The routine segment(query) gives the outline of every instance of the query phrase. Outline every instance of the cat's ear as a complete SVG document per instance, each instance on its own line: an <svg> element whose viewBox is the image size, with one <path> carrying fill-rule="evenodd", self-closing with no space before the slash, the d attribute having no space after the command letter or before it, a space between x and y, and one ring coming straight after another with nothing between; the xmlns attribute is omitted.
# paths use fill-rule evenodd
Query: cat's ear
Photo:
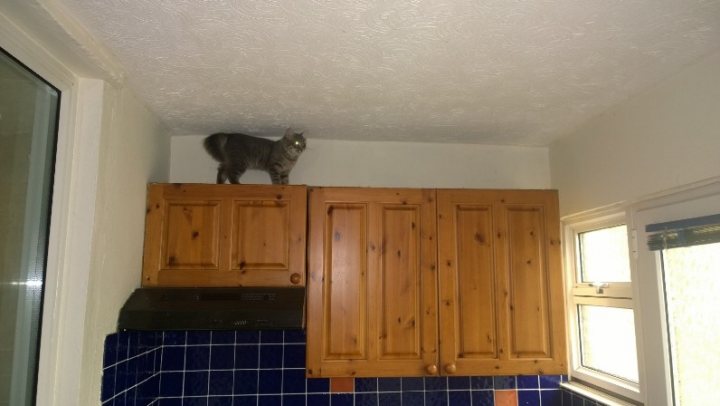
<svg viewBox="0 0 720 406"><path fill-rule="evenodd" d="M293 131L291 127L288 127L285 132L284 137L291 137L293 135Z"/></svg>

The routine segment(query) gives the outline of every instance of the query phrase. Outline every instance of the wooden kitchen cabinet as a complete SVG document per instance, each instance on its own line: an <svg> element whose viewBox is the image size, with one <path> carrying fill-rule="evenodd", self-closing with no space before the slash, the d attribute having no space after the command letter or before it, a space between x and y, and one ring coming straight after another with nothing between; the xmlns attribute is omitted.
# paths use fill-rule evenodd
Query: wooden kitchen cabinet
<svg viewBox="0 0 720 406"><path fill-rule="evenodd" d="M269 185L160 184L149 184L142 280L143 286L181 286L185 287L238 286L305 286L305 261L307 194L305 186Z"/></svg>
<svg viewBox="0 0 720 406"><path fill-rule="evenodd" d="M307 352L307 373L308 377L331 376L403 376L422 375L437 368L436 261L435 236L436 232L435 195L434 190L401 189L310 188L309 193L309 253Z"/></svg>
<svg viewBox="0 0 720 406"><path fill-rule="evenodd" d="M443 190L316 188L310 190L307 376L396 376L554 374L566 373L563 305L557 193L553 191L521 190Z"/></svg>
<svg viewBox="0 0 720 406"><path fill-rule="evenodd" d="M566 354L557 192L553 191L523 190L439 190L437 194L439 277L440 362L445 374L480 375L553 374L566 373Z"/></svg>

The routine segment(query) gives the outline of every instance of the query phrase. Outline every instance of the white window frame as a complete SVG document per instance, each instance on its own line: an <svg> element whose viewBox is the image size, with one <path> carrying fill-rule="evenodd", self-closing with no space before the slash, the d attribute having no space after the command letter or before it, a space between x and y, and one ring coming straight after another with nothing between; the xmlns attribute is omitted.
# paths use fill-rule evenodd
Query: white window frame
<svg viewBox="0 0 720 406"><path fill-rule="evenodd" d="M641 401L643 396L641 392L642 372L640 357L638 326L638 313L636 306L634 287L636 278L631 267L631 282L623 282L610 283L600 289L588 283L581 282L578 277L579 271L578 261L580 249L578 241L579 234L590 231L622 225L626 225L630 235L631 228L625 210L619 206L607 208L563 218L565 245L566 312L568 331L570 377L571 381L578 381L631 400ZM577 307L582 304L587 304L634 309L638 363L639 383L635 383L583 366L581 358L580 337ZM633 252L633 239L628 234L628 253Z"/></svg>
<svg viewBox="0 0 720 406"><path fill-rule="evenodd" d="M569 216L563 218L566 300L570 369L570 382L585 383L598 388L611 398L603 398L606 403L613 397L622 397L651 406L673 406L669 345L660 254L649 250L646 245L647 237L645 225L716 214L720 206L720 176L707 180L666 191L631 202L627 202L600 209ZM633 305L635 317L639 380L637 395L633 396L634 391L613 385L600 373L580 367L576 306L572 296L576 277L577 233L624 223L627 225L631 273ZM587 395L595 393L581 388L577 390ZM627 404L627 402L613 402L608 404ZM611 292L611 285L605 292ZM583 288L582 284L576 288Z"/></svg>

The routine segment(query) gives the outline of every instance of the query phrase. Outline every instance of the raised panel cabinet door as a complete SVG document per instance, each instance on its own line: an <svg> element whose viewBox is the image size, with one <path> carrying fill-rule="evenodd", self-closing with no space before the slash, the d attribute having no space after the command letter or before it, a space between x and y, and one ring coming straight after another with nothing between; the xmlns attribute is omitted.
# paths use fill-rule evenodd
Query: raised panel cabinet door
<svg viewBox="0 0 720 406"><path fill-rule="evenodd" d="M440 362L444 374L476 375L555 374L566 373L562 282L557 195L556 191L532 190L438 190L438 246L440 269L439 278L440 300L439 307L441 346Z"/></svg>
<svg viewBox="0 0 720 406"><path fill-rule="evenodd" d="M440 265L439 282L440 301L439 305L442 373L450 375L494 375L502 366L502 349L499 332L498 310L498 279L495 254L497 239L494 229L493 193L470 190L438 190L438 253Z"/></svg>
<svg viewBox="0 0 720 406"><path fill-rule="evenodd" d="M305 186L181 184L149 184L142 286L303 286L305 282L305 247L307 196Z"/></svg>
<svg viewBox="0 0 720 406"><path fill-rule="evenodd" d="M506 337L504 344L506 369L515 374L558 374L567 373L563 289L560 255L560 235L557 191L510 191L502 193L496 207L498 243L496 253L498 259L499 287L502 294L499 309L501 329Z"/></svg>
<svg viewBox="0 0 720 406"><path fill-rule="evenodd" d="M310 209L308 304L307 375L311 377L328 376L419 376L437 373L435 217L434 191L398 189L311 188L309 193Z"/></svg>

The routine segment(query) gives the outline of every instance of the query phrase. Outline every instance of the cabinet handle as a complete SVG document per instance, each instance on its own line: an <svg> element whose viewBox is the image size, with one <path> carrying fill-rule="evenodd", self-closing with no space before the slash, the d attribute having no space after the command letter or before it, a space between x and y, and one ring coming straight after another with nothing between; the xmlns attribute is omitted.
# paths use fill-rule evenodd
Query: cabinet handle
<svg viewBox="0 0 720 406"><path fill-rule="evenodd" d="M446 364L444 370L445 368L445 372L449 374L453 374L455 373L457 368L456 367L455 363L449 363L451 364Z"/></svg>
<svg viewBox="0 0 720 406"><path fill-rule="evenodd" d="M291 283L294 284L298 284L301 280L301 275L298 273L293 273L290 278Z"/></svg>
<svg viewBox="0 0 720 406"><path fill-rule="evenodd" d="M433 375L437 374L438 370L437 366L434 364L430 364L432 365L428 365L426 368L427 373Z"/></svg>

